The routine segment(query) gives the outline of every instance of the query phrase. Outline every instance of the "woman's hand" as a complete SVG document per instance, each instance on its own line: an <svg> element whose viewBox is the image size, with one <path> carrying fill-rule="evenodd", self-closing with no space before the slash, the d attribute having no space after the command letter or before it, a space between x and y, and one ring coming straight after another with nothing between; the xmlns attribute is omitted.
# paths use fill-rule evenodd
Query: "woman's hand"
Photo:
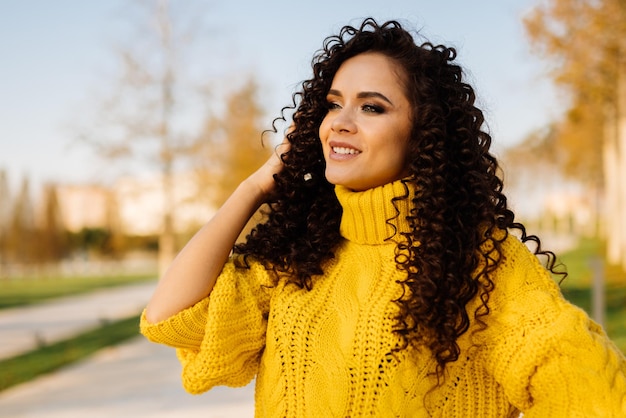
<svg viewBox="0 0 626 418"><path fill-rule="evenodd" d="M268 196L274 189L275 184L274 175L280 172L284 165L282 159L282 155L290 150L291 145L286 136L281 143L275 147L274 151L268 160L255 172L244 181L258 188L263 196Z"/></svg>

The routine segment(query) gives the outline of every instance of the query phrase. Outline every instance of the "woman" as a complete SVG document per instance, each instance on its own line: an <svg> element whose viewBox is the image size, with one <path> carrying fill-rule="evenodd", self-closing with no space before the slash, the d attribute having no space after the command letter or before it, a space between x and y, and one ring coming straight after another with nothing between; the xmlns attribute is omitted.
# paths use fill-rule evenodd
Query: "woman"
<svg viewBox="0 0 626 418"><path fill-rule="evenodd" d="M183 249L161 281L142 318L141 330L149 339L176 347L183 369L183 383L188 392L201 393L216 385L243 386L256 377L256 414L260 417L382 416L505 417L524 413L527 417L596 416L624 416L626 412L626 360L597 324L563 299L549 272L554 272L554 255L540 250L539 239L529 236L508 208L495 158L489 153L491 137L482 130L483 113L474 106L474 90L464 82L453 49L416 42L396 21L379 24L367 18L359 28L344 27L338 36L329 37L313 62L313 77L294 98L293 126L275 155L237 188L228 201ZM234 242L249 218L265 202L269 204L264 219L240 245ZM522 242L535 240L537 253L549 256L546 270ZM522 241L509 233L516 230Z"/></svg>

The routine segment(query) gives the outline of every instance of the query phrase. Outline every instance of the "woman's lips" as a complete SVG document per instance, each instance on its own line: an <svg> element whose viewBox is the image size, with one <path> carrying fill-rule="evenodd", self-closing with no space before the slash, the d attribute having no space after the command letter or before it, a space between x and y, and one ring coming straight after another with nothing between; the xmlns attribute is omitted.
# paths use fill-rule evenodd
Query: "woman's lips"
<svg viewBox="0 0 626 418"><path fill-rule="evenodd" d="M329 157L334 160L343 161L352 159L357 157L361 152L360 150L349 144L345 143L333 142L329 143L330 149L330 153Z"/></svg>

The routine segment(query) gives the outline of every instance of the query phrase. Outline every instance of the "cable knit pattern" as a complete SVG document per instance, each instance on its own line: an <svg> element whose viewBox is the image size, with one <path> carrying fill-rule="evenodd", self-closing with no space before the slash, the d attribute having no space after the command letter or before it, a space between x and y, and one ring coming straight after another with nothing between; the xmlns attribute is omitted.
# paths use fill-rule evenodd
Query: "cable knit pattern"
<svg viewBox="0 0 626 418"><path fill-rule="evenodd" d="M250 382L257 372L259 360L265 344L266 319L269 308L269 291L267 287L271 282L266 270L260 264L255 264L248 270L237 269L231 261L225 267L210 296L195 305L164 321L154 324L147 323L144 310L141 320L141 332L152 341L172 345L178 348L177 355L183 366L182 376L184 388L191 393L201 393L217 385L243 386ZM179 344L175 342L179 335L184 335ZM200 332L197 327L198 323L203 323ZM190 346L189 341L196 341L195 345Z"/></svg>
<svg viewBox="0 0 626 418"><path fill-rule="evenodd" d="M405 192L400 181L358 194L337 186L336 193L344 210L341 225L343 240L336 252L336 258L325 266L325 275L316 279L310 292L280 280L273 286L272 273L253 261L249 269L239 269L228 261L209 298L160 323L150 325L142 315L141 330L150 340L175 346L183 368L183 384L190 393L200 393L218 385L242 386L256 377L256 417L509 417L523 411L526 417L626 417L626 359L584 312L565 301L548 273L522 243L513 236L505 240L502 264L493 278L496 286L490 297L490 314L483 318L488 327L480 332L476 323L458 340L462 354L458 361L447 365L445 380L437 386L434 360L427 349L393 352L399 341L392 331L399 308L393 301L402 291L396 281L402 277L394 262L395 243L389 239L396 230L407 231L404 215L408 209L406 202L395 202L401 217L387 223L397 212L390 199ZM467 308L473 313L475 301Z"/></svg>

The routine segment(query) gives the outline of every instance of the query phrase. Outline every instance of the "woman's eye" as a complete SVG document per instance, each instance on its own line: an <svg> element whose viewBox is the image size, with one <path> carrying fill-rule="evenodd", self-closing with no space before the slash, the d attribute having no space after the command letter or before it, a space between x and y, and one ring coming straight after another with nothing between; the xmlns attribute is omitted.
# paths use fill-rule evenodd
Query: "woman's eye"
<svg viewBox="0 0 626 418"><path fill-rule="evenodd" d="M327 108L330 110L340 109L341 107L338 103L334 102L328 102L327 104Z"/></svg>
<svg viewBox="0 0 626 418"><path fill-rule="evenodd" d="M379 114L380 113L384 113L384 108L380 106L371 104L367 104L362 106L362 110L369 113L375 113Z"/></svg>

